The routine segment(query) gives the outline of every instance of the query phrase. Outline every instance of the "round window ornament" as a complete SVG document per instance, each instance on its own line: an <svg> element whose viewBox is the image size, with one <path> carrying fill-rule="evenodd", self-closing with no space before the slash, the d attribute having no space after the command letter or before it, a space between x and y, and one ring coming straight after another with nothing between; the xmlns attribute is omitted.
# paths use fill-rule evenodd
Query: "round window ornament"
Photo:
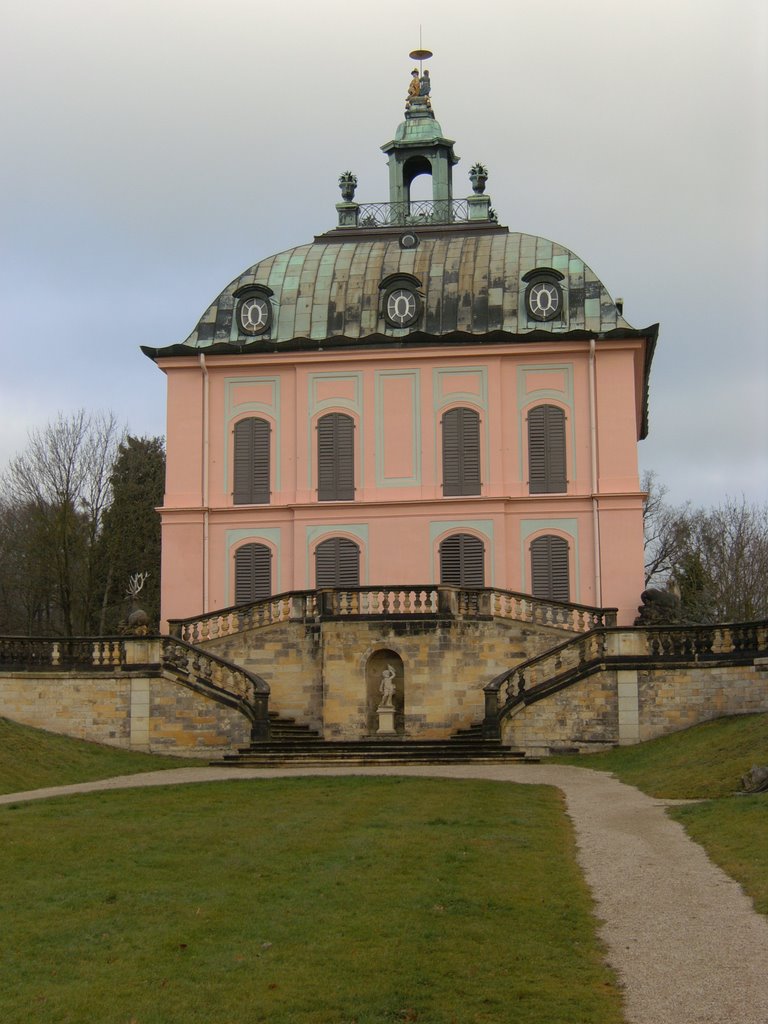
<svg viewBox="0 0 768 1024"><path fill-rule="evenodd" d="M541 321L550 321L560 314L562 306L562 294L560 286L557 282L546 280L539 280L529 285L526 294L526 303L529 315L534 319Z"/></svg>
<svg viewBox="0 0 768 1024"><path fill-rule="evenodd" d="M271 309L269 301L264 296L252 296L244 299L240 302L238 309L238 321L240 329L243 333L254 335L262 334L269 329L271 318Z"/></svg>
<svg viewBox="0 0 768 1024"><path fill-rule="evenodd" d="M399 287L390 291L386 298L385 305L385 316L389 324L397 328L408 327L416 321L419 313L419 304L416 294L410 289Z"/></svg>
<svg viewBox="0 0 768 1024"><path fill-rule="evenodd" d="M418 236L411 231L400 236L400 247L403 249L413 249L417 247L419 243Z"/></svg>

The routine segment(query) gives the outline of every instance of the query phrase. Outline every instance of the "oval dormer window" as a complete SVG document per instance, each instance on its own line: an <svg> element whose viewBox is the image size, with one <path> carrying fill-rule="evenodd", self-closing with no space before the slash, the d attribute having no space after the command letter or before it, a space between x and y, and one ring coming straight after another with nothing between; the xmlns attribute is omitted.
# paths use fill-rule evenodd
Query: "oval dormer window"
<svg viewBox="0 0 768 1024"><path fill-rule="evenodd" d="M385 320L388 325L395 328L406 328L411 326L419 319L421 312L421 300L418 290L421 282L411 274L394 274L382 281L379 287L382 292L382 313Z"/></svg>
<svg viewBox="0 0 768 1024"><path fill-rule="evenodd" d="M272 324L272 305L270 301L271 290L264 288L258 288L250 287L237 293L236 321L238 333L254 336L262 335L268 332Z"/></svg>
<svg viewBox="0 0 768 1024"><path fill-rule="evenodd" d="M528 318L541 322L551 321L562 316L563 306L563 292L560 283L563 277L562 273L546 268L542 268L528 273L524 276L523 280L528 282L525 294L525 305Z"/></svg>

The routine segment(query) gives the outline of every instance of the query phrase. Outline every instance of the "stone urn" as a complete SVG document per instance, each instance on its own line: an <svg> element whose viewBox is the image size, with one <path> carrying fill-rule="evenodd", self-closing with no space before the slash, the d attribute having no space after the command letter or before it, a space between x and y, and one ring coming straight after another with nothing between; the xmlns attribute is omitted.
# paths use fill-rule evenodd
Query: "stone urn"
<svg viewBox="0 0 768 1024"><path fill-rule="evenodd" d="M480 195L484 193L488 175L488 171L486 167L480 163L476 163L470 170L469 175L474 194Z"/></svg>
<svg viewBox="0 0 768 1024"><path fill-rule="evenodd" d="M343 202L353 202L357 185L357 178L351 171L346 171L339 176L339 185L341 192Z"/></svg>

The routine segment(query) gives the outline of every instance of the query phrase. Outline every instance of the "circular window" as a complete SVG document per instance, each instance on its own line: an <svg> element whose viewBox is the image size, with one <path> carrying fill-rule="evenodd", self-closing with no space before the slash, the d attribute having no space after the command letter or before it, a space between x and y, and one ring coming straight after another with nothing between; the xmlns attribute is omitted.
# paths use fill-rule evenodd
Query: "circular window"
<svg viewBox="0 0 768 1024"><path fill-rule="evenodd" d="M416 321L419 311L419 303L416 295L412 290L400 287L394 289L386 296L385 309L386 320L393 326L400 328L409 326Z"/></svg>
<svg viewBox="0 0 768 1024"><path fill-rule="evenodd" d="M410 232L402 235L400 238L400 247L404 249L412 249L418 246L418 236L414 233Z"/></svg>
<svg viewBox="0 0 768 1024"><path fill-rule="evenodd" d="M558 282L546 280L540 280L529 285L526 294L526 303L529 315L533 318L540 321L547 321L553 319L560 313L562 305L562 293Z"/></svg>
<svg viewBox="0 0 768 1024"><path fill-rule="evenodd" d="M238 316L239 326L242 332L255 335L263 333L269 329L271 317L271 309L269 301L261 296L252 296L242 300L238 308Z"/></svg>

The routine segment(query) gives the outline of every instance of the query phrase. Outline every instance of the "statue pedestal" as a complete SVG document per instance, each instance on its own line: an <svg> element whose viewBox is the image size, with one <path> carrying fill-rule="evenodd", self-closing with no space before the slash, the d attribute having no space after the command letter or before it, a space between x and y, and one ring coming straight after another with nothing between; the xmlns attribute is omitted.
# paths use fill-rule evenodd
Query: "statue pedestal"
<svg viewBox="0 0 768 1024"><path fill-rule="evenodd" d="M396 734L394 717L395 713L394 707L380 707L377 709L378 721L377 735L384 736L395 736Z"/></svg>

